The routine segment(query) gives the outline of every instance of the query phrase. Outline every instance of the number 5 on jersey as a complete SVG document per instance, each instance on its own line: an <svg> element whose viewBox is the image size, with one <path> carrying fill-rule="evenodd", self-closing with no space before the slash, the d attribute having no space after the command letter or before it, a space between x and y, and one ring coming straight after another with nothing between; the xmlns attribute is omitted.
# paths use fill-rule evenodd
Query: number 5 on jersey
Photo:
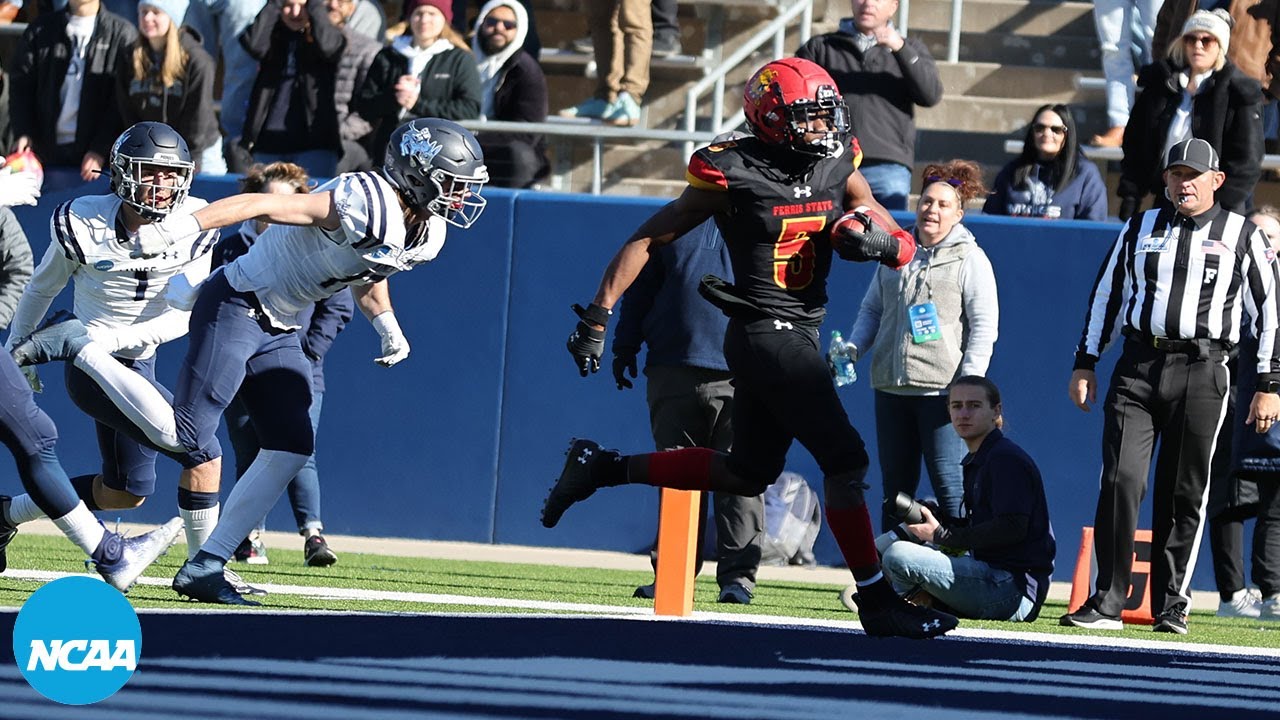
<svg viewBox="0 0 1280 720"><path fill-rule="evenodd" d="M822 231L827 221L826 215L783 219L782 228L774 248L773 278L776 285L785 290L797 290L805 288L813 281L816 255L812 236Z"/></svg>

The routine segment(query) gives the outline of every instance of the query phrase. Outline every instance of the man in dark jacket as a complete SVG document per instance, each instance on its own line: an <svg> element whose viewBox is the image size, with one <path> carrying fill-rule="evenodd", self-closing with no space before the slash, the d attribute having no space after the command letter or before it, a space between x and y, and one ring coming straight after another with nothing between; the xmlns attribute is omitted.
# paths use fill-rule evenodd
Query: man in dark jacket
<svg viewBox="0 0 1280 720"><path fill-rule="evenodd" d="M27 27L15 52L11 76L10 111L15 150L32 149L45 164L78 167L85 182L95 179L122 128L116 97L116 66L126 55L121 51L135 40L137 32L133 24L103 9L99 0L71 0L64 10L43 14ZM81 108L89 109L93 122L79 122Z"/></svg>
<svg viewBox="0 0 1280 720"><path fill-rule="evenodd" d="M335 174L342 147L335 101L335 86L339 59L346 44L343 32L330 21L325 0L270 0L241 38L242 45L250 55L259 61L259 72L252 93L241 145L259 163L285 161L301 165L312 177L331 177Z"/></svg>
<svg viewBox="0 0 1280 720"><path fill-rule="evenodd" d="M358 6L372 4L363 0L327 0L330 21L341 30L347 42L339 60L335 83L335 106L337 111L342 148L342 154L338 164L338 173L367 170L373 165L365 143L369 140L373 130L372 124L350 108L356 90L362 85L374 58L382 47L380 43L359 32L353 31L350 22Z"/></svg>
<svg viewBox="0 0 1280 720"><path fill-rule="evenodd" d="M866 178L876 199L887 209L905 209L910 189L916 130L914 122L914 106L931 107L941 102L943 90L935 62L923 43L913 38L905 38L893 27L891 19L898 8L898 0L852 0L853 17L841 19L838 31L810 38L795 54L823 67L835 80L850 110L851 124L863 150L863 160L859 170Z"/></svg>
<svg viewBox="0 0 1280 720"><path fill-rule="evenodd" d="M521 122L545 122L548 112L548 91L546 79L537 61L522 48L528 32L528 15L523 5L513 0L489 0L477 20L472 45L477 61L481 84L481 116L490 120ZM527 133L481 133L476 136L483 149L493 185L515 188L526 188L547 175L550 171L543 135Z"/></svg>

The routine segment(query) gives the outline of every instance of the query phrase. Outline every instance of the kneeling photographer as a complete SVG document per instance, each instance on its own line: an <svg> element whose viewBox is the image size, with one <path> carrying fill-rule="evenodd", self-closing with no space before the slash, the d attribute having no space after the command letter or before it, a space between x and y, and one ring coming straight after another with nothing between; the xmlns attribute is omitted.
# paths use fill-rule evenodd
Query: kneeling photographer
<svg viewBox="0 0 1280 720"><path fill-rule="evenodd" d="M903 523L876 542L883 555L883 570L897 590L907 594L924 592L962 618L1033 621L1038 615L1049 586L1056 548L1040 472L1032 459L1018 445L1003 436L1000 395L995 384L983 377L965 376L953 381L947 392L951 424L970 450L963 462L963 503L960 519L939 521L930 508L900 494L897 505Z"/></svg>

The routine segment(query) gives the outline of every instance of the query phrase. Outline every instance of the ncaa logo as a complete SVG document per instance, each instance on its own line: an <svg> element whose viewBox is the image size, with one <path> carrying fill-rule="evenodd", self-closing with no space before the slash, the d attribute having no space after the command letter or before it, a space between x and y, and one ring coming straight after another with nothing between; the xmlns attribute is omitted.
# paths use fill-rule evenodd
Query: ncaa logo
<svg viewBox="0 0 1280 720"><path fill-rule="evenodd" d="M68 705L86 705L106 699L123 687L136 670L141 650L141 628L134 609L121 593L98 579L86 577L67 577L45 584L25 602L14 623L13 650L19 671L34 689L51 700Z"/></svg>

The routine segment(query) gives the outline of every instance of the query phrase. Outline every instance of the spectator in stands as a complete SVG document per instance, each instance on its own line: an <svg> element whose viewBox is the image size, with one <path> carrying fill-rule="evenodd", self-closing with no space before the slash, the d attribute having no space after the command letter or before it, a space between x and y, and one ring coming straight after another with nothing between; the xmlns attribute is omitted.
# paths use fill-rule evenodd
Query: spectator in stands
<svg viewBox="0 0 1280 720"><path fill-rule="evenodd" d="M313 176L333 177L342 149L335 98L336 75L345 40L343 32L330 21L325 0L269 0L242 38L243 46L260 64L240 145L259 163L290 162L300 165Z"/></svg>
<svg viewBox="0 0 1280 720"><path fill-rule="evenodd" d="M221 137L216 118L213 97L216 67L214 62L191 31L180 26L180 18L186 15L188 0L143 0L136 9L140 35L133 45L126 60L118 64L116 94L123 123L128 127L143 121L163 122L174 128L187 142L199 173L222 175L226 173Z"/></svg>
<svg viewBox="0 0 1280 720"><path fill-rule="evenodd" d="M245 172L252 160L239 151L250 102L250 97L258 72L258 62L241 43L241 35L248 29L265 5L267 0L192 0L186 19L174 21L189 25L196 30L210 56L220 61L222 86L219 117L229 169L234 172Z"/></svg>
<svg viewBox="0 0 1280 720"><path fill-rule="evenodd" d="M1061 104L1046 104L1037 109L1025 132L1021 154L1001 170L995 179L992 193L986 201L982 211L988 214L1043 218L1082 219L1104 221L1107 216L1107 188L1096 165L1085 157L1080 147L1076 126L1070 108Z"/></svg>
<svg viewBox="0 0 1280 720"><path fill-rule="evenodd" d="M381 158L390 134L402 123L422 117L434 117L457 121L479 118L481 102L480 82L475 59L460 36L449 24L452 18L451 0L407 0L404 6L407 31L376 56L364 83L357 92L354 108L363 117L376 124L371 150L373 157Z"/></svg>
<svg viewBox="0 0 1280 720"><path fill-rule="evenodd" d="M851 122L860 143L863 155L860 171L866 178L876 199L887 209L906 209L910 189L916 137L915 106L931 107L941 102L943 90L935 62L923 43L914 38L905 38L894 28L891 18L898 8L898 0L851 0L853 17L842 19L836 32L813 37L797 51L796 56L814 61L828 71L836 81L851 112Z"/></svg>
<svg viewBox="0 0 1280 720"><path fill-rule="evenodd" d="M727 246L713 220L706 220L681 241L655 249L636 280L624 294L614 336L612 369L618 389L631 388L636 374L637 356L643 344L648 346L644 369L652 433L658 451L684 447L704 447L727 453L732 446L733 385L722 347L729 318L698 294L699 280L708 273L732 281L732 271ZM750 604L761 557L761 541L764 524L763 496L746 497L725 492L702 493L697 546L697 572L701 567L708 495L713 495L716 522L718 602ZM653 584L637 587L635 597L653 598ZM656 570L657 543L650 554Z"/></svg>
<svg viewBox="0 0 1280 720"><path fill-rule="evenodd" d="M916 494L923 460L944 517L959 518L963 492L960 460L965 456L964 444L950 425L945 388L958 376L985 376L997 336L999 311L995 279L990 262L962 221L965 203L985 195L981 169L970 161L957 160L925 167L916 223L911 229L918 245L914 260L901 271L880 267L866 292L847 342L854 361L871 350L871 382L874 389L879 462L886 501L881 526L886 529L897 523L889 511L897 493Z"/></svg>
<svg viewBox="0 0 1280 720"><path fill-rule="evenodd" d="M597 70L596 90L594 96L573 107L560 111L560 116L602 120L607 124L630 127L639 124L642 99L649 86L653 31L650 0L586 0L585 7Z"/></svg>
<svg viewBox="0 0 1280 720"><path fill-rule="evenodd" d="M947 402L951 425L969 453L963 459L964 518L938 518L926 505L921 505L922 522L902 525L876 542L883 554L883 570L894 586L918 604L943 605L957 617L1031 622L1037 618L1049 589L1056 549L1042 478L1031 456L1002 434L1003 420L1000 393L994 383L984 377L963 376L950 383Z"/></svg>
<svg viewBox="0 0 1280 720"><path fill-rule="evenodd" d="M367 0L326 0L330 21L343 32L346 43L339 60L335 83L334 97L342 146L337 172L342 173L370 169L373 164L365 144L371 139L373 126L351 107L356 90L362 86L374 59L382 47L381 43L353 30L350 23L358 6L372 3Z"/></svg>
<svg viewBox="0 0 1280 720"><path fill-rule="evenodd" d="M678 20L678 0L651 0L651 16L653 36L651 54L652 58L668 58L682 53L682 45ZM572 42L571 46L577 52L589 54L594 53L594 44L590 34Z"/></svg>
<svg viewBox="0 0 1280 720"><path fill-rule="evenodd" d="M349 33L348 37L353 34L366 38L376 43L380 47L385 42L386 24L386 17L381 3L376 0L347 0L343 4L345 16L343 26Z"/></svg>
<svg viewBox="0 0 1280 720"><path fill-rule="evenodd" d="M22 293L30 281L33 271L33 257L29 242L17 218L9 208L14 198L0 197L0 330L8 328ZM20 204L35 204L34 196L30 201Z"/></svg>
<svg viewBox="0 0 1280 720"><path fill-rule="evenodd" d="M540 58L541 44L537 29L538 24L532 5L532 0L518 0L525 10L525 14L528 19L528 25L523 48L527 52L536 59ZM460 35L470 32L474 23L468 22L467 6L480 7L485 4L485 0L452 0L452 26ZM591 52L589 48L586 52Z"/></svg>
<svg viewBox="0 0 1280 720"><path fill-rule="evenodd" d="M299 314L298 320L303 329L297 334L303 351L312 365L312 392L309 412L313 433L318 430L324 391L324 358L337 336L354 315L354 300L349 288L343 288L340 292L316 303ZM323 525L320 517L321 493L314 453L288 485L288 497L300 533L304 538L304 564L308 566L330 566L338 560L322 535ZM273 163L265 166L255 166L240 182L242 193L310 193L312 184L303 168L289 163ZM245 403L238 393L224 412L229 437L234 448L236 479L241 478L258 455L260 446ZM234 233L224 237L215 248L213 261L215 266L227 264L247 252L269 223L249 219ZM257 529L236 550L234 556L237 560L255 564L267 564L268 558L258 536L265 523L264 517Z"/></svg>
<svg viewBox="0 0 1280 720"><path fill-rule="evenodd" d="M1273 428L1263 435L1246 428L1245 416L1229 414L1233 432L1225 434L1229 447L1226 453L1215 452L1213 473L1208 502L1209 534L1216 583L1220 596L1217 616L1280 621L1280 431ZM1248 217L1267 237L1272 248L1280 251L1280 209L1264 205ZM1256 368L1247 363L1236 363L1236 405L1249 402L1257 382ZM1243 526L1247 519L1256 519L1252 539L1252 563L1250 575L1258 590L1247 588L1244 575ZM1259 342L1247 326L1241 337L1241 355L1253 358ZM1231 458L1229 463L1220 463L1222 454ZM1222 464L1229 465L1229 475L1222 472Z"/></svg>
<svg viewBox="0 0 1280 720"><path fill-rule="evenodd" d="M84 181L96 179L122 126L116 98L116 74L125 50L138 36L131 22L102 9L99 0L71 0L64 9L42 15L27 27L15 51L10 79L10 115L15 151L31 148L46 165L77 166ZM81 122L80 110L85 109L91 122Z"/></svg>
<svg viewBox="0 0 1280 720"><path fill-rule="evenodd" d="M1149 193L1155 194L1157 206L1167 206L1162 177L1163 160L1171 146L1193 137L1205 140L1217 151L1226 180L1216 196L1222 207L1242 214L1249 205L1253 190L1260 177L1263 146L1261 114L1263 98L1259 83L1241 72L1227 57L1231 38L1230 17L1224 10L1196 11L1184 25L1180 41L1169 46L1168 57L1143 68L1138 79L1139 91L1129 121L1135 132L1125 134L1121 176L1118 187L1120 220L1126 220L1140 209L1142 199Z"/></svg>
<svg viewBox="0 0 1280 720"><path fill-rule="evenodd" d="M527 21L524 7L513 0L491 0L483 6L471 44L477 60L481 87L481 116L492 120L522 122L544 122L547 116L548 92L546 79L536 60L522 49ZM490 184L502 187L525 188L549 174L550 168L543 135L531 133L498 133L486 132L477 134L490 175Z"/></svg>
<svg viewBox="0 0 1280 720"><path fill-rule="evenodd" d="M1156 14L1163 0L1095 0L1093 11L1102 57L1102 64L1106 82L1107 109L1109 128L1105 133L1092 137L1091 144L1108 147L1121 146L1134 104L1136 91L1134 83L1135 70L1133 49L1137 48L1140 57L1137 67L1141 68L1161 56L1152 54L1152 37L1156 21Z"/></svg>

